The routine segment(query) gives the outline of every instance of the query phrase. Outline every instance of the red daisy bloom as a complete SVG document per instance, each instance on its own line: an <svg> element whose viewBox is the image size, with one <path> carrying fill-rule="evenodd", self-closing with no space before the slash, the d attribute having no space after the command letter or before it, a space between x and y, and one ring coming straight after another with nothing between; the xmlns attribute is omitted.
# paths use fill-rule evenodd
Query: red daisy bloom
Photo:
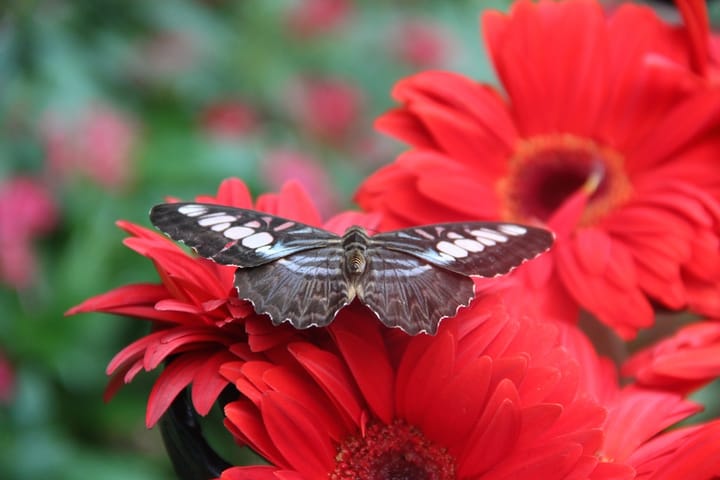
<svg viewBox="0 0 720 480"><path fill-rule="evenodd" d="M244 361L222 365L220 372L235 383L243 398L226 406L226 424L238 441L251 447L272 463L273 467L233 467L222 473L222 480L261 479L352 479L421 478L429 479L592 478L631 478L632 470L622 463L604 464L596 454L601 445L605 410L577 386L583 372L559 342L555 326L510 313L496 296L485 296L455 318L445 321L437 336L405 336L371 321L370 312L359 307L344 310L329 328L332 342L323 347L302 340L286 345L290 355L274 361Z"/></svg>
<svg viewBox="0 0 720 480"><path fill-rule="evenodd" d="M230 360L237 361L239 351L247 359L263 358L257 352L268 350L296 335L301 336L314 335L309 331L299 332L287 326L272 327L267 318L256 315L249 302L237 298L233 285L235 267L220 265L208 260L191 255L160 233L122 220L117 224L132 236L123 241L128 247L152 260L161 279L161 284L140 283L124 286L89 299L69 310L67 314L95 311L134 317L151 321L155 331L125 347L108 365L108 374L114 375L105 397L110 398L122 384L130 382L139 371L155 369L172 355L173 359L158 378L149 397L146 421L148 426L154 425L180 391L192 382L192 400L195 408L201 415L206 415L228 382L218 374L219 365ZM222 182L216 197L198 196L197 201L259 210L294 219L312 225L321 224L319 215L301 187L295 183L287 183L278 194L261 196L254 205L246 186L236 178ZM351 223L362 223L368 219L353 213L336 217L326 224L325 228L342 231ZM228 350L234 345L232 354Z"/></svg>
<svg viewBox="0 0 720 480"><path fill-rule="evenodd" d="M703 135L716 123L720 109L720 91L691 88L649 60L657 57L656 39L668 40L666 27L649 8L625 4L608 17L594 0L572 0L564 2L516 2L509 15L490 12L482 18L488 49L508 98L490 87L453 73L427 72L402 80L393 93L402 106L378 119L378 128L411 144L415 148L368 179L360 188L356 199L366 210L383 212L387 228L460 219L501 219L526 223L547 222L559 236L551 253L523 270L533 270L527 283L549 297L556 311L575 314L580 306L590 311L626 338L654 322L650 298L674 310L689 307L710 315L720 315L720 207L713 194L720 191L720 170L717 164L720 136Z"/></svg>
<svg viewBox="0 0 720 480"><path fill-rule="evenodd" d="M576 326L557 324L561 332L561 345L580 363L581 371L591 373L580 377L581 389L607 409L607 416L602 427L604 434L602 445L596 454L609 463L629 464L636 472L633 478L674 479L711 479L720 470L720 439L712 437L720 426L715 422L674 430L668 429L702 410L702 406L684 398L682 394L636 383L620 388L615 365L608 359L599 357L585 335Z"/></svg>
<svg viewBox="0 0 720 480"><path fill-rule="evenodd" d="M656 344L637 353L623 365L623 374L633 377L637 383L652 388L656 388L683 393L689 393L708 384L720 376L720 321L705 321L686 326L669 338L664 339Z"/></svg>
<svg viewBox="0 0 720 480"><path fill-rule="evenodd" d="M662 42L662 46L658 48L659 56L651 59L656 66L675 72L681 77L686 77L689 72L699 84L694 86L717 88L720 80L720 37L710 32L707 3L703 0L676 0L675 3L683 19L683 26L668 25L666 34L658 39Z"/></svg>

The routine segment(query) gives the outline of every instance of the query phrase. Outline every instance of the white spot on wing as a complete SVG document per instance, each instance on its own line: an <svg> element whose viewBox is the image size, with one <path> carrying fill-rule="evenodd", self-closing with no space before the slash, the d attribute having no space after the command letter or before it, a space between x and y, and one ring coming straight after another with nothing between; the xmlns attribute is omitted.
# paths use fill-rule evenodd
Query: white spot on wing
<svg viewBox="0 0 720 480"><path fill-rule="evenodd" d="M479 237L476 237L476 240L486 246L492 246L496 245L497 242L493 240L481 237L477 236Z"/></svg>
<svg viewBox="0 0 720 480"><path fill-rule="evenodd" d="M246 237L242 241L242 245L248 248L252 248L253 249L267 245L273 242L273 236L267 232L258 232Z"/></svg>
<svg viewBox="0 0 720 480"><path fill-rule="evenodd" d="M258 228L261 226L260 222L256 220L253 220L243 224L247 227L254 228Z"/></svg>
<svg viewBox="0 0 720 480"><path fill-rule="evenodd" d="M230 239L236 240L247 237L255 232L253 229L245 227L239 226L234 226L224 231L223 234L226 237Z"/></svg>
<svg viewBox="0 0 720 480"><path fill-rule="evenodd" d="M296 223L292 222L288 221L289 222L284 222L283 224L279 225L272 230L276 231L281 231L291 227Z"/></svg>
<svg viewBox="0 0 720 480"><path fill-rule="evenodd" d="M473 253L482 251L486 247L481 243L474 240L464 238L460 239L454 241L454 244L468 251Z"/></svg>
<svg viewBox="0 0 720 480"><path fill-rule="evenodd" d="M205 216L198 220L198 224L202 226L209 226L223 223L227 223L235 221L236 217L220 214L222 215Z"/></svg>
<svg viewBox="0 0 720 480"><path fill-rule="evenodd" d="M226 222L226 223L217 224L212 226L211 229L218 232L222 231L228 228L231 224Z"/></svg>
<svg viewBox="0 0 720 480"><path fill-rule="evenodd" d="M441 252L451 256L454 258L460 258L468 256L468 251L452 243L445 241L441 241L435 247Z"/></svg>
<svg viewBox="0 0 720 480"><path fill-rule="evenodd" d="M439 256L445 263L449 263L455 261L455 257L453 257L453 256L443 252L441 252L440 251Z"/></svg>
<svg viewBox="0 0 720 480"><path fill-rule="evenodd" d="M448 238L453 239L459 239L463 238L462 235L461 235L456 232L449 232L447 235Z"/></svg>
<svg viewBox="0 0 720 480"><path fill-rule="evenodd" d="M427 239L434 239L435 237L421 229L420 230L419 228L414 230L417 234Z"/></svg>
<svg viewBox="0 0 720 480"><path fill-rule="evenodd" d="M178 208L178 212L184 215L191 217L195 217L201 215L207 211L206 207L200 205L192 204L184 205Z"/></svg>
<svg viewBox="0 0 720 480"><path fill-rule="evenodd" d="M476 237L478 241L488 244L482 241L485 239L502 243L507 241L508 237L496 231L488 229L483 228L479 229L470 231L470 233Z"/></svg>
<svg viewBox="0 0 720 480"><path fill-rule="evenodd" d="M509 224L503 224L498 227L499 230L504 233L513 236L518 236L523 235L527 233L527 229L521 225Z"/></svg>

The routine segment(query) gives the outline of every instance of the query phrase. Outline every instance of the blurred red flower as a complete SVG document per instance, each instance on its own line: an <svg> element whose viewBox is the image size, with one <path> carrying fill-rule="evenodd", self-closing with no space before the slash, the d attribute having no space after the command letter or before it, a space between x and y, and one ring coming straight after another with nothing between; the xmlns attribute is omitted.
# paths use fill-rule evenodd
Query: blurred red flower
<svg viewBox="0 0 720 480"><path fill-rule="evenodd" d="M678 422L684 421L702 410L702 406L685 398L683 394L665 390L659 385L655 387L636 383L626 383L621 387L615 365L610 359L598 356L586 335L575 326L556 322L560 332L560 344L579 364L580 371L587 373L579 377L580 389L606 409L607 413L602 426L603 442L595 454L608 465L623 464L631 466L636 474L628 478L647 478L672 480L688 478L713 480L720 470L720 438L712 437L720 428L716 421L677 429Z"/></svg>
<svg viewBox="0 0 720 480"><path fill-rule="evenodd" d="M623 374L634 378L635 382L646 387L662 389L687 394L711 382L720 377L720 321L703 321L686 326L670 337L663 340L634 354L623 366Z"/></svg>
<svg viewBox="0 0 720 480"><path fill-rule="evenodd" d="M720 189L720 171L717 164L720 135L701 136L716 124L720 109L720 91L690 89L674 75L665 75L648 59L657 57L654 39L666 39L667 28L649 8L625 3L609 17L594 0L572 0L565 2L516 2L508 15L490 11L482 19L489 52L507 95L507 99L490 87L453 73L427 72L400 81L393 94L403 105L377 120L378 128L411 144L415 148L369 178L360 188L356 199L366 210L383 212L387 228L460 219L502 219L526 223L545 222L559 234L552 252L520 271L553 313L575 319L579 306L591 312L626 338L654 322L650 298L672 309L692 308L710 315L720 315L720 206L712 194Z"/></svg>
<svg viewBox="0 0 720 480"><path fill-rule="evenodd" d="M242 137L257 127L257 121L255 112L246 104L239 101L228 100L226 101L217 101L210 104L205 108L201 115L201 125L206 132L213 136L221 138L231 138Z"/></svg>
<svg viewBox="0 0 720 480"><path fill-rule="evenodd" d="M15 395L15 374L13 366L0 349L0 404L4 404L8 405L12 403Z"/></svg>
<svg viewBox="0 0 720 480"><path fill-rule="evenodd" d="M125 245L153 261L161 280L160 284L141 283L128 285L91 298L67 311L67 315L95 311L134 317L152 321L153 332L129 345L116 355L108 366L108 374L113 376L105 397L110 398L123 383L129 383L141 370L152 371L172 356L173 360L164 370L155 383L149 399L146 420L148 426L154 425L180 391L192 383L192 399L195 409L202 415L206 415L227 383L218 373L219 366L229 360L237 360L240 350L246 358L257 358L260 352L271 349L294 336L314 335L313 329L301 332L287 326L273 327L266 317L255 314L249 302L238 299L233 284L235 267L223 265L189 254L162 234L125 221L119 221L118 225L132 236L124 241ZM216 196L197 196L196 201L245 208L252 208L314 225L320 225L320 216L298 183L287 183L278 194L261 195L254 204L247 188L240 180L230 179L222 183ZM324 227L343 231L351 222L362 223L363 217L349 213L332 218ZM229 352L232 345L235 355Z"/></svg>
<svg viewBox="0 0 720 480"><path fill-rule="evenodd" d="M337 29L346 23L353 9L353 3L349 0L299 0L289 11L287 18L287 23L291 32L300 37L309 37L328 33Z"/></svg>
<svg viewBox="0 0 720 480"><path fill-rule="evenodd" d="M194 69L199 67L203 54L203 48L202 39L189 29L177 29L169 28L156 30L133 45L130 59L126 68L127 75L134 82L144 87L154 87L167 88L168 84L179 78L184 78Z"/></svg>
<svg viewBox="0 0 720 480"><path fill-rule="evenodd" d="M443 479L558 478L631 478L631 469L623 464L605 464L595 455L601 444L605 410L578 389L578 377L584 373L558 342L557 330L549 323L510 314L498 297L487 295L457 317L444 322L436 338L424 335L410 337L380 326L365 309L346 309L329 328L332 342L324 347L300 340L286 345L290 354L275 361L250 361L224 364L220 369L244 396L226 407L227 425L240 442L248 445L272 463L272 467L232 467L221 475L222 480L290 478L294 479L421 478Z"/></svg>
<svg viewBox="0 0 720 480"><path fill-rule="evenodd" d="M313 158L298 151L277 149L266 153L262 163L262 174L270 190L275 190L290 180L298 181L314 200L317 207L322 216L326 217L338 211L339 201L337 193L332 187L332 181L326 170Z"/></svg>
<svg viewBox="0 0 720 480"><path fill-rule="evenodd" d="M289 113L298 126L310 134L330 143L342 143L349 140L350 135L357 126L359 121L363 104L362 94L356 86L346 81L332 78L305 78L294 81L290 86L287 93Z"/></svg>
<svg viewBox="0 0 720 480"><path fill-rule="evenodd" d="M683 25L668 25L666 34L657 39L664 43L658 48L660 56L651 59L658 67L671 71L675 70L680 77L686 76L688 72L694 75L699 84L711 88L717 88L720 84L720 36L711 32L708 16L708 6L704 0L676 0L675 3L682 16Z"/></svg>
<svg viewBox="0 0 720 480"><path fill-rule="evenodd" d="M445 61L450 49L448 34L439 25L428 20L420 19L410 19L397 26L390 44L395 55L403 62L413 67L422 68L437 67Z"/></svg>
<svg viewBox="0 0 720 480"><path fill-rule="evenodd" d="M32 249L32 242L35 237L50 232L57 223L57 208L53 196L41 182L28 177L12 177L0 182L0 277L2 281L19 289L26 288L31 284L35 277L37 269L35 256Z"/></svg>
<svg viewBox="0 0 720 480"><path fill-rule="evenodd" d="M123 187L130 179L132 171L132 149L136 141L136 127L131 119L124 114L106 105L95 105L80 113L77 117L68 120L63 113L49 112L44 122L41 134L45 143L47 168L51 177L67 178L78 174L83 174L102 186L115 189Z"/></svg>

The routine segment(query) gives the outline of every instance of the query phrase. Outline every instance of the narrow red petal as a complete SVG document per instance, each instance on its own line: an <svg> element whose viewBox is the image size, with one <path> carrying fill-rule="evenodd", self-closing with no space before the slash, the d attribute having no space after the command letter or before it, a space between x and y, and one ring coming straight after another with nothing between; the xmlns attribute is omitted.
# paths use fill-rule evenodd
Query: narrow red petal
<svg viewBox="0 0 720 480"><path fill-rule="evenodd" d="M178 357L171 362L160 375L153 386L148 401L146 416L146 425L148 429L154 426L180 392L190 384L198 369L206 359L207 353L202 351L196 353L183 355Z"/></svg>
<svg viewBox="0 0 720 480"><path fill-rule="evenodd" d="M275 392L267 392L262 405L263 419L270 437L292 467L305 476L311 478L325 478L333 470L336 451L326 432L322 431L303 407L291 398Z"/></svg>
<svg viewBox="0 0 720 480"><path fill-rule="evenodd" d="M376 325L357 315L352 310L344 313L345 322L338 321L330 327L336 342L362 394L373 413L384 423L390 424L394 416L394 407L392 386L394 382L394 373L384 344Z"/></svg>

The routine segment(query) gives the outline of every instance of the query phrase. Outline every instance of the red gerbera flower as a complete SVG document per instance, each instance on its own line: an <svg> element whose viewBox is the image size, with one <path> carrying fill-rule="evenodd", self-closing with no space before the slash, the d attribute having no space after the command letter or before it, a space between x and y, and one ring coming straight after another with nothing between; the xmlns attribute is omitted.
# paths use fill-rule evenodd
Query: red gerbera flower
<svg viewBox="0 0 720 480"><path fill-rule="evenodd" d="M636 353L624 366L623 373L634 378L637 383L652 388L657 388L684 393L689 393L711 382L720 376L720 321L705 321L689 325L681 329L672 336Z"/></svg>
<svg viewBox="0 0 720 480"><path fill-rule="evenodd" d="M295 335L311 335L311 332L298 332L286 326L272 327L267 319L256 314L249 303L238 298L233 287L234 267L226 266L188 254L180 247L159 233L122 220L118 225L132 235L124 243L130 248L152 260L161 279L161 284L144 283L128 285L94 297L69 310L68 314L95 311L130 316L153 321L154 332L128 346L118 353L108 366L108 374L114 375L105 397L111 397L122 383L129 383L140 370L154 370L172 355L173 360L162 373L156 382L149 398L146 422L148 426L154 425L180 391L192 382L192 402L202 416L208 412L227 383L218 373L219 365L230 360L237 361L237 352L242 350L248 359L261 357L253 353L269 349ZM305 193L297 183L287 183L279 194L260 196L254 206L246 186L236 178L222 182L216 197L200 196L195 199L200 202L214 203L243 208L251 208L294 219L312 225L320 224L320 217ZM350 214L333 218L325 227L332 230L343 230L350 222L362 223L362 216ZM229 348L236 344L231 355Z"/></svg>
<svg viewBox="0 0 720 480"><path fill-rule="evenodd" d="M621 464L603 464L595 454L601 445L605 410L577 388L579 376L583 374L558 341L557 330L550 324L511 314L495 296L485 296L456 318L445 321L437 336L407 336L380 326L363 307L344 310L329 328L332 342L324 347L302 340L286 345L290 354L271 361L244 361L222 365L221 372L236 385L243 398L226 406L227 425L239 441L250 446L272 463L274 467L234 467L223 472L222 480L259 479L348 479L425 478L429 479L584 478L630 478L631 469Z"/></svg>
<svg viewBox="0 0 720 480"><path fill-rule="evenodd" d="M489 87L453 73L427 72L399 82L393 94L403 105L379 119L378 128L410 143L415 149L366 180L356 198L366 210L384 212L386 228L472 218L548 223L559 236L552 253L525 269L533 277L527 282L549 297L556 311L576 313L578 307L586 308L626 338L654 322L650 298L672 309L689 308L720 316L720 207L713 193L720 191L719 136L700 136L713 126L720 111L720 91L692 89L648 60L659 52L651 49L668 30L649 8L625 4L608 17L594 0L573 0L564 2L517 2L508 16L493 11L484 16L483 25L490 54L508 98Z"/></svg>
<svg viewBox="0 0 720 480"><path fill-rule="evenodd" d="M581 389L607 409L607 416L602 427L604 435L602 445L596 454L607 462L629 464L636 471L634 478L673 479L712 479L720 470L720 439L711 437L719 428L717 421L674 430L670 428L702 410L702 406L686 399L682 394L662 389L664 385L653 386L641 383L629 384L621 388L615 366L609 359L599 357L584 334L576 326L557 324L561 332L561 344L581 366L581 371L591 373L580 377Z"/></svg>

